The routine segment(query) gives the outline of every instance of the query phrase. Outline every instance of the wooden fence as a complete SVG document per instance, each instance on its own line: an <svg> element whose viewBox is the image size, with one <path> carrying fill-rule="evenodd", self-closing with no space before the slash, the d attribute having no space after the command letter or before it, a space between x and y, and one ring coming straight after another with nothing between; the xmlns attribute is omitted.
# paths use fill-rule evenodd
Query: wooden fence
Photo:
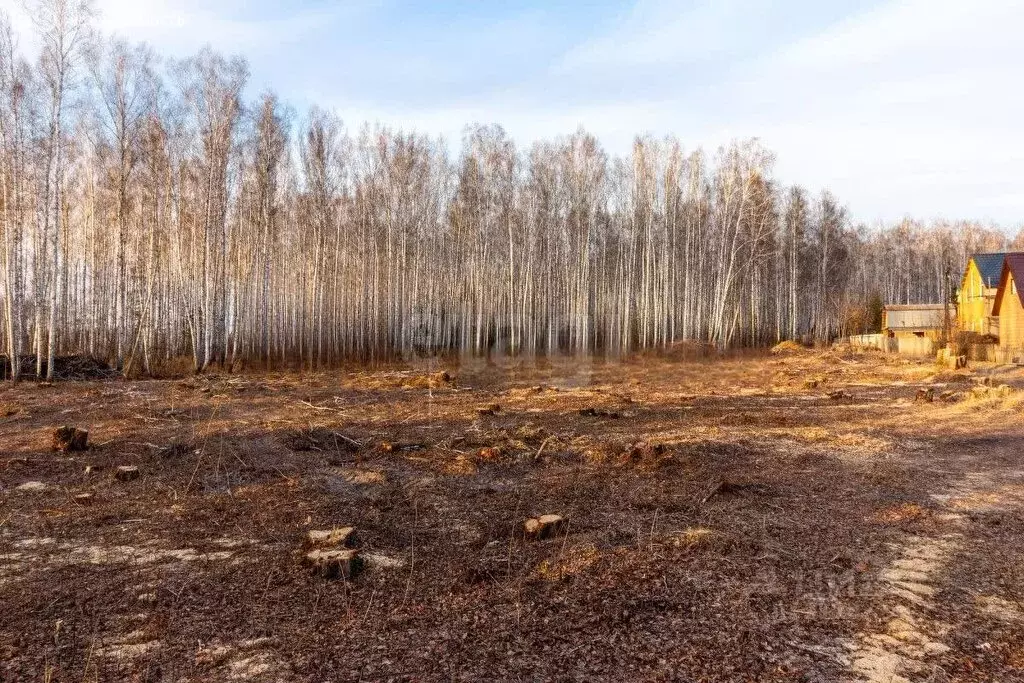
<svg viewBox="0 0 1024 683"><path fill-rule="evenodd" d="M935 357L939 350L939 344L931 339L914 337L890 338L883 334L851 335L848 340L852 348L860 350L872 349L890 353L922 358ZM1005 348L993 343L970 343L961 348L969 361L1024 365L1024 349L1013 349Z"/></svg>
<svg viewBox="0 0 1024 683"><path fill-rule="evenodd" d="M937 345L932 339L921 337L889 337L883 334L870 334L868 335L858 335L849 337L849 342L852 348L861 350L872 349L880 350L886 353L897 353L903 355L918 357L934 356L937 350Z"/></svg>
<svg viewBox="0 0 1024 683"><path fill-rule="evenodd" d="M861 350L868 349L875 349L887 352L895 352L898 350L893 342L896 340L888 339L885 335L879 334L869 334L865 335L857 335L849 337L849 341L852 348Z"/></svg>
<svg viewBox="0 0 1024 683"><path fill-rule="evenodd" d="M972 343L964 345L963 352L969 361L978 362L988 362L1000 364L1014 364L1019 365L1024 364L1024 349L1015 349L1002 347L994 343Z"/></svg>

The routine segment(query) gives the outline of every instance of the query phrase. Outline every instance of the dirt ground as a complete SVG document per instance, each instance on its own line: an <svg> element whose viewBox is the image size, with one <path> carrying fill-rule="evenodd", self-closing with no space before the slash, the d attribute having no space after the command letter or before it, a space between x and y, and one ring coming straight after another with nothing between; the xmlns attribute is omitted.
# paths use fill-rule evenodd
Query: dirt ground
<svg viewBox="0 0 1024 683"><path fill-rule="evenodd" d="M1024 375L1005 366L941 372L934 364L840 351L797 351L702 361L644 358L622 363L531 360L330 373L203 376L173 381L77 381L0 388L0 679L7 681L322 681L375 680L1024 681L1024 391ZM306 532L352 526L362 568L350 578L329 578L302 563ZM54 452L51 435L61 424L89 430L89 450ZM559 513L566 522L544 541L524 536L526 518Z"/></svg>

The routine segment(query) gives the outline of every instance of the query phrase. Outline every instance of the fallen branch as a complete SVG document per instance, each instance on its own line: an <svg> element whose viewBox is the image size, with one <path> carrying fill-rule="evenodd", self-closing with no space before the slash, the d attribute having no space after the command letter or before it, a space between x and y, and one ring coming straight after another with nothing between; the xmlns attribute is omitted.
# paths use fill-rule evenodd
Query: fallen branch
<svg viewBox="0 0 1024 683"><path fill-rule="evenodd" d="M554 436L550 436L544 440L540 446L534 457L535 462L540 457L545 447L549 441L554 438Z"/></svg>
<svg viewBox="0 0 1024 683"><path fill-rule="evenodd" d="M312 409L320 411L334 412L338 409L325 406L318 406L306 400L302 400L299 402Z"/></svg>

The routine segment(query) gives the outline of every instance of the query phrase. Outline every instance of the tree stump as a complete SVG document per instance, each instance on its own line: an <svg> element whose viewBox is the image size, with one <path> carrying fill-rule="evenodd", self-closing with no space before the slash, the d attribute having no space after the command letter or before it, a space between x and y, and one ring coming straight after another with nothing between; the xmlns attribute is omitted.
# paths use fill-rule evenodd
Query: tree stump
<svg viewBox="0 0 1024 683"><path fill-rule="evenodd" d="M565 526L565 520L561 515L553 514L548 514L526 520L524 527L526 538L530 540L544 540L552 537L562 531Z"/></svg>
<svg viewBox="0 0 1024 683"><path fill-rule="evenodd" d="M115 478L119 481L124 482L128 482L136 480L141 476L138 466L118 466L115 472Z"/></svg>
<svg viewBox="0 0 1024 683"><path fill-rule="evenodd" d="M87 451L88 431L68 426L61 426L54 431L53 435L52 444L53 450L60 452L79 451Z"/></svg>
<svg viewBox="0 0 1024 683"><path fill-rule="evenodd" d="M496 447L482 447L477 454L478 458L482 460L497 460L501 454L500 448Z"/></svg>
<svg viewBox="0 0 1024 683"><path fill-rule="evenodd" d="M331 548L344 547L350 545L355 542L355 528L350 526L325 530L311 530L306 533L306 543L307 547L333 547Z"/></svg>
<svg viewBox="0 0 1024 683"><path fill-rule="evenodd" d="M317 549L306 553L303 561L305 565L313 569L317 574L329 579L352 579L362 567L362 562L357 549Z"/></svg>

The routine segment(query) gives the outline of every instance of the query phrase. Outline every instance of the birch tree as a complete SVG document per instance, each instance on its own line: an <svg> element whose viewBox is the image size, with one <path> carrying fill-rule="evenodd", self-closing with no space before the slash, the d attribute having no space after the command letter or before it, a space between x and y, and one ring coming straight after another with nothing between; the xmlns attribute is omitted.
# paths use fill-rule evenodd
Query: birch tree
<svg viewBox="0 0 1024 683"><path fill-rule="evenodd" d="M626 354L684 343L718 347L767 346L783 338L832 340L872 322L881 303L948 301L968 254L1010 247L1006 231L983 223L902 220L891 224L856 225L839 197L787 185L774 174L774 155L756 140L738 140L710 153L673 137L638 136L629 148L613 154L586 130L523 144L496 125L468 125L458 148L420 133L366 123L351 133L333 113L314 107L300 119L271 91L246 104L246 61L207 48L181 62L163 62L148 48L108 39L92 46L89 5L80 0L48 0L31 6L41 38L40 55L24 55L10 23L0 17L0 285L3 347L13 379L32 371L22 361L34 349L36 374L53 375L59 355L91 354L132 375L186 359L195 370L252 366L325 368L352 360L388 360L438 354Z"/></svg>
<svg viewBox="0 0 1024 683"><path fill-rule="evenodd" d="M41 254L48 255L46 265L39 270L41 277L37 284L36 331L37 374L42 374L43 352L45 347L48 379L52 379L57 345L57 316L62 297L62 242L64 227L62 223L62 193L65 171L64 125L68 92L75 87L74 79L89 34L93 11L91 0L40 0L27 6L35 25L42 48L39 61L39 72L45 86L46 108L46 138L43 144L44 161L41 216L39 229ZM48 293L48 316L44 340L42 299Z"/></svg>

